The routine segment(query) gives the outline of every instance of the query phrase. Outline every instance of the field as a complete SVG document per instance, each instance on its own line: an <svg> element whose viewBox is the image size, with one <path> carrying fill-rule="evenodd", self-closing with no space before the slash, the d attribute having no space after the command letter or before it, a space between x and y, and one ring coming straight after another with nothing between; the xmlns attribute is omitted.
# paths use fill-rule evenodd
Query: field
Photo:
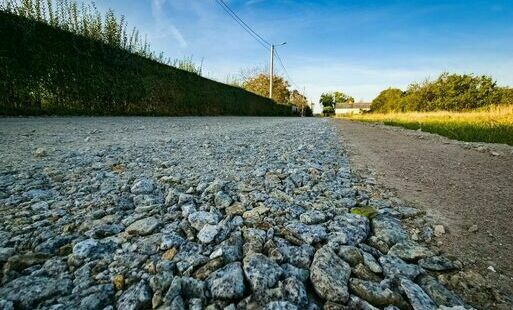
<svg viewBox="0 0 513 310"><path fill-rule="evenodd" d="M387 125L404 127L410 129L434 133L454 139L463 141L476 142L501 143L513 145L513 105L504 105L500 106L492 106L473 111L465 112L450 112L446 111L428 112L380 113L369 113L358 115L346 116L350 119L367 122L378 122Z"/></svg>

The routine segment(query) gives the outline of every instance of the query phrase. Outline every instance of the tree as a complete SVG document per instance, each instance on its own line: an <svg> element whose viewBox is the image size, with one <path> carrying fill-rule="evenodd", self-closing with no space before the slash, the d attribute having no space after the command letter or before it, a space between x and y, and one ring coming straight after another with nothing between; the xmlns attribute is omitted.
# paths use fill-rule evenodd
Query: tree
<svg viewBox="0 0 513 310"><path fill-rule="evenodd" d="M393 111L400 107L400 103L403 95L403 92L399 89L393 88L389 88L382 91L372 102L370 107L372 111L383 112L385 113Z"/></svg>
<svg viewBox="0 0 513 310"><path fill-rule="evenodd" d="M323 114L326 116L333 115L335 112L335 104L334 97L332 93L322 93L319 102L323 107Z"/></svg>
<svg viewBox="0 0 513 310"><path fill-rule="evenodd" d="M506 87L502 87L500 90L501 96L501 103L506 104L513 104L513 88Z"/></svg>
<svg viewBox="0 0 513 310"><path fill-rule="evenodd" d="M335 102L334 97L332 93L322 93L320 98L319 102L323 107L324 108L330 107L334 108Z"/></svg>
<svg viewBox="0 0 513 310"><path fill-rule="evenodd" d="M269 75L262 73L261 73L247 77L243 77L244 80L242 84L242 87L247 90L257 94L265 97L269 97ZM273 94L272 99L279 103L289 104L290 91L289 90L289 83L283 78L279 76L273 76Z"/></svg>
<svg viewBox="0 0 513 310"><path fill-rule="evenodd" d="M300 93L299 92L298 90L293 90L290 95L290 97L289 101L291 105L296 106L298 110L301 115L304 115L305 110L308 106L308 102L306 97Z"/></svg>
<svg viewBox="0 0 513 310"><path fill-rule="evenodd" d="M307 116L308 117L313 116L313 112L312 108L308 105L306 106L305 107L303 112L303 116Z"/></svg>
<svg viewBox="0 0 513 310"><path fill-rule="evenodd" d="M333 93L333 96L335 104L338 103L349 103L351 104L355 102L354 98L345 94L346 93L336 91L336 92Z"/></svg>

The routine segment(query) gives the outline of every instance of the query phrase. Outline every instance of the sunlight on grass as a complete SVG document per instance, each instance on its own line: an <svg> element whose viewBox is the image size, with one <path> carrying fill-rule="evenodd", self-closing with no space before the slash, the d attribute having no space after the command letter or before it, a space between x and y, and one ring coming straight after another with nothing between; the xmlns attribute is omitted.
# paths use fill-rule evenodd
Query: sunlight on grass
<svg viewBox="0 0 513 310"><path fill-rule="evenodd" d="M464 141L498 143L502 143L513 145L513 105L504 105L500 106L491 106L468 112L450 112L446 111L432 112L416 112L394 113L380 114L382 113L370 113L359 115L355 115L344 117L349 119L367 122L378 122L386 125L399 126L410 129L419 130L439 134L450 138Z"/></svg>

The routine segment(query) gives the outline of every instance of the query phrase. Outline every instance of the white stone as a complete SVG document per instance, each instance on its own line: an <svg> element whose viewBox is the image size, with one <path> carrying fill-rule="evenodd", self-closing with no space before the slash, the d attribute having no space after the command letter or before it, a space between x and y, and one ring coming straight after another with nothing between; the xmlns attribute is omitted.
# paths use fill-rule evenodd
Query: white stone
<svg viewBox="0 0 513 310"><path fill-rule="evenodd" d="M434 235L438 237L439 237L445 234L446 233L445 228L443 225L435 225L434 228Z"/></svg>

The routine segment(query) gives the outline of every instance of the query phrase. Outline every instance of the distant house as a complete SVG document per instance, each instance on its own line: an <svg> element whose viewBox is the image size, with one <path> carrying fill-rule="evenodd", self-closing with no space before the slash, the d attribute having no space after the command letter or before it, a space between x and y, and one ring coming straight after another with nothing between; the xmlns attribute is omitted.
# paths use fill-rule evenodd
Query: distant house
<svg viewBox="0 0 513 310"><path fill-rule="evenodd" d="M359 114L363 112L364 111L369 111L370 109L370 103L356 102L358 103L337 103L335 107L335 114L338 115Z"/></svg>

